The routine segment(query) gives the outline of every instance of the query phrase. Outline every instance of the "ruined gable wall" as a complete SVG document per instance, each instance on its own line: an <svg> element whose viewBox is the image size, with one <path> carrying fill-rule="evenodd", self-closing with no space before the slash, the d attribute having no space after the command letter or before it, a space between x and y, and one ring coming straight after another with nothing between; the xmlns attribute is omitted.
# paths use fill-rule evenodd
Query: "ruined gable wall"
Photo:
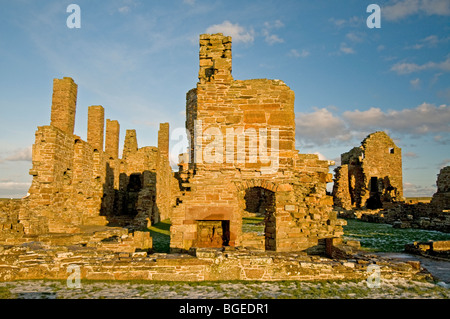
<svg viewBox="0 0 450 319"><path fill-rule="evenodd" d="M436 182L437 186L437 192L433 196L431 203L434 207L437 207L439 211L446 210L450 210L450 165L441 169Z"/></svg>
<svg viewBox="0 0 450 319"><path fill-rule="evenodd" d="M187 93L186 111L187 115L186 126L190 133L191 159L195 159L193 151L203 143L203 147L208 146L199 136L195 136L195 120L201 120L203 133L211 128L216 129L225 138L228 129L254 129L258 134L262 128L268 130L268 143L270 148L271 139L270 134L272 129L278 128L279 164L272 173L263 173L264 163L251 163L249 157L254 148L258 149L258 144L252 145L247 138L243 164L236 161L239 154L236 138L233 148L228 149L232 162L226 164L225 139L220 142L223 163L191 163L189 167L196 172L185 185L191 189L181 198L182 202L173 211L171 234L171 248L175 250L186 250L195 245L198 230L196 221L205 220L230 220L230 246L240 246L242 237L242 215L245 208L245 191L253 187L261 187L274 193L275 203L268 221L271 235L268 245L270 249L281 251L298 251L317 245L320 238L340 236L340 231L332 212L332 198L326 195L326 183L331 181L328 171L328 161L319 161L317 155L299 155L295 149L295 133L294 92L280 80L269 80L265 79L238 81L231 77L231 39L220 34L214 35L201 35L200 40L200 64L199 81L196 88Z"/></svg>
<svg viewBox="0 0 450 319"><path fill-rule="evenodd" d="M370 186L371 188L370 181L371 177L376 177L383 180L379 182L379 191L383 194L381 200L384 201L388 201L391 199L386 193L386 188L390 185L396 189L392 193L394 199L398 201L403 199L402 164L401 148L397 147L390 137L385 132L377 132L370 135L362 142L362 146L364 149L364 157L362 167L365 178L365 188L368 190L362 198L362 204L366 201L369 196Z"/></svg>
<svg viewBox="0 0 450 319"><path fill-rule="evenodd" d="M334 204L336 207L340 207L349 211L352 207L351 198L349 190L350 189L349 180L349 169L348 164L344 164L334 169L334 173L335 173L334 177L333 194Z"/></svg>
<svg viewBox="0 0 450 319"><path fill-rule="evenodd" d="M242 137L242 133L236 129L248 130L254 129L258 137L261 129L268 129L268 146L270 147L272 129L279 129L280 168L287 168L292 166L295 147L295 135L294 92L280 80L271 80L263 79L239 81L234 81L231 75L231 38L218 34L213 35L201 35L200 40L200 63L199 82L196 89L189 91L187 95L187 119L186 124L191 136L191 145L202 143L201 136L194 141L195 120L202 122L202 132L205 134L217 131L221 133L223 138L219 143L221 147L219 151L224 155L218 157L222 163L205 163L204 152L202 153L203 163L195 163L195 169L221 169L241 168L256 169L267 166L258 159L258 163L251 163L249 156L254 149L257 155L259 144L251 144L248 136L246 140L245 151L245 163L238 163L236 151L238 144L238 138L234 137L234 147L227 148L233 154L231 163L227 163L225 135L231 131ZM203 140L203 148L208 147L209 141ZM194 151L191 146L191 159Z"/></svg>

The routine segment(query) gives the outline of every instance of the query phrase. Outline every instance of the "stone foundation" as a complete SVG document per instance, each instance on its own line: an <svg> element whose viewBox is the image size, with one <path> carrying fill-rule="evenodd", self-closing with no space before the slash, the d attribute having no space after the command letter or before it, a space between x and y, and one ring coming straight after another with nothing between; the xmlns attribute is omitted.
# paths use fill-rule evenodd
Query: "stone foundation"
<svg viewBox="0 0 450 319"><path fill-rule="evenodd" d="M196 256L173 254L158 254L148 255L144 253L115 253L72 247L68 247L62 251L48 248L30 246L14 247L0 246L0 281L43 279L54 280L66 280L70 274L66 271L69 265L79 265L81 272L81 280L141 280L164 281L204 281L237 280L277 281L292 280L306 281L317 280L366 280L370 273L366 270L370 264L375 263L381 268L381 278L431 278L422 267L415 262L403 262L383 259L370 255L355 257L351 259L333 259L303 254L284 253L250 252L246 250L225 251L213 249L197 249Z"/></svg>

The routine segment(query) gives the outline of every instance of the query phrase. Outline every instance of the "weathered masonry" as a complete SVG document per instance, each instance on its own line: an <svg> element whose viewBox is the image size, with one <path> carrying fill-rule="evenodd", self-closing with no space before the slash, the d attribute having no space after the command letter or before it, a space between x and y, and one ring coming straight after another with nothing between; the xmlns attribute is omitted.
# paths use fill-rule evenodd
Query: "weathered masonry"
<svg viewBox="0 0 450 319"><path fill-rule="evenodd" d="M168 124L162 124L159 132L158 147L148 147L138 148L135 130L127 130L122 159L119 155L119 138L120 126L118 121L107 119L105 124L105 112L103 106L91 106L88 110L88 121L87 142L74 134L77 92L77 84L70 78L54 79L51 118L50 125L38 127L33 152L31 175L33 179L29 194L20 210L19 219L24 228L25 234L68 233L82 233L85 226L125 226L138 229L158 221L169 217L172 197L171 192L172 186L177 184L170 167L168 158L169 130Z"/></svg>
<svg viewBox="0 0 450 319"><path fill-rule="evenodd" d="M190 134L189 152L181 158L190 158L189 163L180 163L179 175L182 195L172 213L171 244L172 251L184 251L196 247L250 246L261 249L277 251L296 251L318 248L327 238L340 237L343 221L337 219L332 207L332 197L326 195L326 183L332 181L328 162L319 160L317 155L299 153L295 148L295 132L294 93L283 81L263 79L247 80L234 80L231 73L232 65L231 38L220 34L205 34L200 36L200 67L197 87L187 92L186 113L186 127ZM264 217L264 234L242 234L243 216L250 212Z"/></svg>
<svg viewBox="0 0 450 319"><path fill-rule="evenodd" d="M105 119L105 109L98 105L88 107L87 142L74 134L78 85L70 78L54 79L50 125L38 127L33 151L32 184L29 190L30 195L20 203L12 202L5 203L3 211L19 205L18 214L5 218L8 236L7 241L17 243L41 239L76 244L112 247L117 250L133 250L132 248L148 246L148 232L142 232L152 223L167 219L171 221L170 245L172 252L184 252L194 248L246 247L258 250L324 252L327 243L343 234L342 225L346 222L338 219L332 207L333 201L326 193L326 184L332 181L328 161L323 161L313 154L300 154L295 148L294 92L282 81L265 79L245 80L234 80L231 74L231 38L218 34L200 36L200 68L197 86L187 93L186 112L186 128L189 133L190 146L187 154L180 154L179 172L173 173L169 163L169 123L160 124L157 147L138 147L136 130L127 130L122 155L119 154L120 123L115 120ZM261 231L242 231L245 217L257 220ZM128 230L137 231L126 244L120 238L126 238Z"/></svg>
<svg viewBox="0 0 450 319"><path fill-rule="evenodd" d="M384 132L375 132L364 139L360 147L356 147L348 152L341 155L341 166L335 169L335 175L333 191L334 205L348 210L354 208L365 208L372 209L383 208L384 203L403 201L402 164L401 148L397 147L389 136Z"/></svg>

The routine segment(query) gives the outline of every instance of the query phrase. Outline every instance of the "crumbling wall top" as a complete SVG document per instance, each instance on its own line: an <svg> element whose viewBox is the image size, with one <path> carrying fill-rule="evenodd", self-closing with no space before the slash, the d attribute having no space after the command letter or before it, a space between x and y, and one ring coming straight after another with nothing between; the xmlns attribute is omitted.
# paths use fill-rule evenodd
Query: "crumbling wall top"
<svg viewBox="0 0 450 319"><path fill-rule="evenodd" d="M231 52L232 44L230 36L225 36L221 33L215 34L204 34L200 35L200 45L199 58L200 62L199 79L200 83L214 82L219 83L230 83L233 79L231 75L232 69L232 54Z"/></svg>

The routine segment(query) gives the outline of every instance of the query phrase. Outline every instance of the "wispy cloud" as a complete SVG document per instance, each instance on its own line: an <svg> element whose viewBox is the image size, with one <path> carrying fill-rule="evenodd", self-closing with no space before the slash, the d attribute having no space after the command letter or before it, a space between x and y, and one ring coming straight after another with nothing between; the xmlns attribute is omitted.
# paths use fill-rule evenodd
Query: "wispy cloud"
<svg viewBox="0 0 450 319"><path fill-rule="evenodd" d="M334 26L339 28L350 27L358 27L363 23L363 19L359 18L361 17L354 16L347 19L342 19L330 18L329 20Z"/></svg>
<svg viewBox="0 0 450 319"><path fill-rule="evenodd" d="M407 46L406 49L411 49L418 50L424 48L431 48L435 47L440 44L448 42L450 39L450 37L440 38L436 35L430 35L420 40L415 44L411 46Z"/></svg>
<svg viewBox="0 0 450 319"><path fill-rule="evenodd" d="M254 29L247 29L241 26L237 23L234 24L227 20L222 23L210 26L206 30L207 33L223 33L224 35L231 36L234 42L240 42L249 44L254 42Z"/></svg>
<svg viewBox="0 0 450 319"><path fill-rule="evenodd" d="M311 53L307 50L303 49L303 50L299 52L299 51L295 49L291 49L288 54L288 56L296 58L304 58L309 56L310 54Z"/></svg>
<svg viewBox="0 0 450 319"><path fill-rule="evenodd" d="M316 145L325 145L337 141L349 141L352 137L351 132L347 127L343 119L335 115L327 108L316 108L312 113L304 113L300 112L296 114L296 118L295 122L296 124L297 140L301 141L302 144L307 144L312 143Z"/></svg>
<svg viewBox="0 0 450 319"><path fill-rule="evenodd" d="M340 47L339 52L345 54L354 54L355 52L353 48L349 47L346 43L342 42L340 45Z"/></svg>
<svg viewBox="0 0 450 319"><path fill-rule="evenodd" d="M404 182L403 185L403 190L405 195L409 197L415 197L430 196L430 197L435 193L437 189L435 185L428 185L430 186L424 185L419 185L408 182Z"/></svg>
<svg viewBox="0 0 450 319"><path fill-rule="evenodd" d="M24 161L31 161L32 159L32 148L30 147L26 147L28 148L23 148L14 150L11 154L5 157L4 158L0 157L0 163L6 162L11 161L9 162Z"/></svg>
<svg viewBox="0 0 450 319"><path fill-rule="evenodd" d="M446 158L448 159L445 159L441 162L438 164L438 169L441 169L445 167L450 165L450 158Z"/></svg>
<svg viewBox="0 0 450 319"><path fill-rule="evenodd" d="M196 4L196 0L183 0L183 3L187 4L192 6Z"/></svg>
<svg viewBox="0 0 450 319"><path fill-rule="evenodd" d="M448 124L450 121L450 106L446 105L436 106L432 104L424 103L416 107L408 109L385 111L373 107L365 111L354 110L356 111L347 111L343 113L343 117L350 126L354 128L374 129L385 128L396 132L408 134L419 135L434 132L450 132L450 128Z"/></svg>
<svg viewBox="0 0 450 319"><path fill-rule="evenodd" d="M265 38L265 42L269 44L269 45L273 45L277 43L283 43L284 41L283 39L276 34L272 34L272 30L281 28L285 25L279 20L277 20L273 22L266 22L264 23L264 27L262 30L262 34Z"/></svg>
<svg viewBox="0 0 450 319"><path fill-rule="evenodd" d="M403 154L403 157L414 158L418 158L418 155L416 153L412 152L407 152Z"/></svg>
<svg viewBox="0 0 450 319"><path fill-rule="evenodd" d="M361 32L350 32L346 34L346 38L351 41L354 42L358 43L363 42L365 37L365 33Z"/></svg>
<svg viewBox="0 0 450 319"><path fill-rule="evenodd" d="M433 69L448 72L450 71L450 56L443 61L441 62L435 62L431 61L423 64L409 63L397 63L391 67L391 71L395 72L400 75L413 73L416 72Z"/></svg>
<svg viewBox="0 0 450 319"><path fill-rule="evenodd" d="M344 112L339 114L331 108L315 108L313 112L309 113L303 113L301 112L296 114L296 125L297 139L303 145L314 145L318 146L327 145L347 145L349 141L358 140L375 131L384 131L402 136L406 135L414 137L420 137L434 133L434 139L436 143L445 141L450 132L450 106L446 105L436 106L432 104L424 103L414 108L408 108L400 110L383 111L379 108L372 108L363 111L357 110Z"/></svg>
<svg viewBox="0 0 450 319"><path fill-rule="evenodd" d="M387 5L382 7L382 14L385 19L389 21L397 21L413 15L419 14L432 15L439 15L446 16L450 15L450 2L447 0L404 0L400 1L392 1Z"/></svg>
<svg viewBox="0 0 450 319"><path fill-rule="evenodd" d="M418 78L417 78L410 80L410 82L411 86L415 89L419 89L420 85L420 79Z"/></svg>

